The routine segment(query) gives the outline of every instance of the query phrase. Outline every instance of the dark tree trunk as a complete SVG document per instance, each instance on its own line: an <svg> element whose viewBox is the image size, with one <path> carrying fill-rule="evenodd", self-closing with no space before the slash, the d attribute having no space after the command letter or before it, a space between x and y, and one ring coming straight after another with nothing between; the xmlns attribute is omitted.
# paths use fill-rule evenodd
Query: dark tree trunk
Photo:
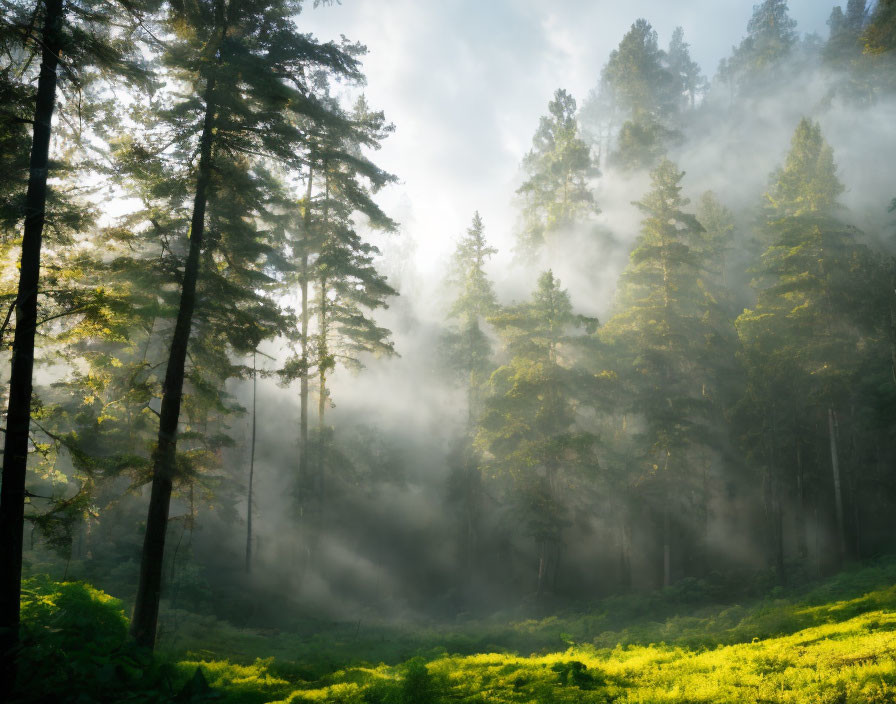
<svg viewBox="0 0 896 704"><path fill-rule="evenodd" d="M837 431L834 411L829 407L828 412L828 423L831 463L832 468L835 506L837 523L839 556L841 560L846 557L847 547L840 472L837 439Z"/></svg>
<svg viewBox="0 0 896 704"><path fill-rule="evenodd" d="M785 566L782 489L783 485L779 460L777 435L775 431L775 410L773 406L769 431L770 436L765 447L767 466L765 472L764 481L766 518L769 532L769 545L771 561L775 574L775 578L778 585L782 585L786 582Z"/></svg>
<svg viewBox="0 0 896 704"><path fill-rule="evenodd" d="M774 465L773 454L769 453L770 466L766 470L764 481L765 485L765 507L768 535L768 544L770 561L775 573L776 584L783 585L785 581L783 520L783 510L781 496L781 483L777 469Z"/></svg>
<svg viewBox="0 0 896 704"><path fill-rule="evenodd" d="M253 354L252 420L251 429L250 458L250 463L247 493L247 533L245 559L245 569L248 574L251 570L252 542L252 509L253 491L254 465L256 438L257 378L256 353L254 351Z"/></svg>
<svg viewBox="0 0 896 704"><path fill-rule="evenodd" d="M155 643L161 587L163 559L173 481L175 472L177 432L183 389L187 351L196 299L196 291L204 232L206 210L212 167L212 149L215 106L214 102L215 80L210 76L206 90L206 109L200 145L200 157L189 241L189 250L186 262L179 308L170 351L163 388L157 447L154 453L153 477L141 563L141 569L131 629L131 633L138 644L152 649ZM219 12L223 12L223 3L219 2Z"/></svg>
<svg viewBox="0 0 896 704"><path fill-rule="evenodd" d="M797 444L796 451L797 473L796 472L798 500L797 504L796 525L797 551L801 560L806 560L808 556L808 539L806 525L806 507L805 482L801 450L801 446Z"/></svg>
<svg viewBox="0 0 896 704"><path fill-rule="evenodd" d="M776 477L773 481L773 507L772 526L774 545L774 564L776 580L779 585L784 585L786 580L784 542L783 519L783 502L781 494L782 485L780 480Z"/></svg>
<svg viewBox="0 0 896 704"><path fill-rule="evenodd" d="M61 44L61 28L64 18L62 0L46 0L46 14L42 34L42 60L37 90L25 209L25 217L18 290L15 305L16 322L12 353L12 361L0 495L0 656L3 664L0 668L0 695L12 687L15 674L11 652L18 644L20 617L20 598L25 487L29 437L35 335L37 323L37 301L40 270L40 255L45 215L51 123L55 104L58 60Z"/></svg>
<svg viewBox="0 0 896 704"><path fill-rule="evenodd" d="M667 501L663 509L663 587L667 587L671 585L672 581L671 576L671 523L669 506Z"/></svg>
<svg viewBox="0 0 896 704"><path fill-rule="evenodd" d="M631 558L632 536L632 526L630 514L630 509L627 504L623 508L620 518L620 587L625 591L629 591L632 586L632 573Z"/></svg>
<svg viewBox="0 0 896 704"><path fill-rule="evenodd" d="M863 504L860 500L860 476L856 470L860 458L856 434L855 409L852 405L850 412L850 441L849 445L850 449L846 474L849 484L849 494L853 517L853 533L851 546L853 559L859 559L863 558L861 508Z"/></svg>
<svg viewBox="0 0 896 704"><path fill-rule="evenodd" d="M545 584L547 573L547 539L541 539L538 543L538 568L537 575L536 596L538 600L541 600L545 591Z"/></svg>
<svg viewBox="0 0 896 704"><path fill-rule="evenodd" d="M300 524L304 523L305 485L308 478L308 459L309 451L308 434L309 364L309 333L308 287L309 248L311 241L311 202L313 183L313 166L309 164L303 221L303 248L301 262L301 304L302 308L300 333L301 357L300 400L300 434L299 469L297 481L297 499Z"/></svg>

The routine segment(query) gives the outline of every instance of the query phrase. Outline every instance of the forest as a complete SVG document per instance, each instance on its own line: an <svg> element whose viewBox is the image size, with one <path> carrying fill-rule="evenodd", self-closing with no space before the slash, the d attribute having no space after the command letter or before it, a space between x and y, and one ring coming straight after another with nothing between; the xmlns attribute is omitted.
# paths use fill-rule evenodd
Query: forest
<svg viewBox="0 0 896 704"><path fill-rule="evenodd" d="M681 27L634 16L586 74L591 89L576 95L563 84L537 96L538 117L506 101L494 110L506 127L526 118L525 145L501 136L438 65L405 125L372 99L378 71L435 55L376 58L387 37L342 36L340 18L372 3L353 0L0 0L0 354L3 358L0 505L0 701L435 704L446 702L823 702L896 702L896 0L853 0L825 9L826 33L802 31L786 0L730 1L750 18L718 66L700 65L700 43L721 29L682 13ZM483 160L444 169L482 200L469 205L445 182L421 199L412 174L392 173L396 153L444 154L454 150ZM444 60L488 77L508 71L482 4L459 2L473 38ZM451 101L470 112L438 152L430 120ZM485 163L490 141L511 152L513 169ZM339 38L317 36L323 12Z"/></svg>

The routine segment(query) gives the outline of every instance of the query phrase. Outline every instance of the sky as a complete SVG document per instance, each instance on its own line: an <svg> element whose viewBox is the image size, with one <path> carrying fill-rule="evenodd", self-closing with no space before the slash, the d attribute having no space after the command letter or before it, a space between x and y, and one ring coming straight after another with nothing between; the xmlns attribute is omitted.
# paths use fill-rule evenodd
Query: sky
<svg viewBox="0 0 896 704"><path fill-rule="evenodd" d="M413 257L422 276L437 275L476 209L483 215L489 239L501 249L511 248L517 211L512 198L519 179L519 164L554 90L565 87L581 103L596 84L603 64L633 22L643 16L658 30L660 46L666 46L676 25L682 25L693 56L711 78L721 60L742 37L754 6L753 0L551 0L342 0L340 4L307 6L299 20L301 29L325 40L346 37L369 47L363 63L368 85L363 89L372 107L383 110L397 128L376 157L377 163L401 179L379 198L388 213L401 223L400 240L386 245ZM827 36L826 20L836 0L790 0L789 7L800 32Z"/></svg>

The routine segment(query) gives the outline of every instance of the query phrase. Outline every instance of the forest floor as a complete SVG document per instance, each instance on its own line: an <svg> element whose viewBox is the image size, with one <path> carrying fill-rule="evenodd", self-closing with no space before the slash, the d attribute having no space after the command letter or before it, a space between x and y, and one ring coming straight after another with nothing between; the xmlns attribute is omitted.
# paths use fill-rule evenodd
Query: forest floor
<svg viewBox="0 0 896 704"><path fill-rule="evenodd" d="M328 702L344 704L434 704L440 702L670 702L782 702L879 703L896 701L896 558L856 566L827 580L789 590L775 589L764 598L741 604L694 605L682 589L603 600L586 610L536 620L478 623L426 629L344 627L340 631L307 635L259 633L183 614L184 626L155 659L134 649L126 637L127 621L119 601L82 583L62 583L38 577L28 580L22 605L27 638L20 671L19 701L138 702Z"/></svg>

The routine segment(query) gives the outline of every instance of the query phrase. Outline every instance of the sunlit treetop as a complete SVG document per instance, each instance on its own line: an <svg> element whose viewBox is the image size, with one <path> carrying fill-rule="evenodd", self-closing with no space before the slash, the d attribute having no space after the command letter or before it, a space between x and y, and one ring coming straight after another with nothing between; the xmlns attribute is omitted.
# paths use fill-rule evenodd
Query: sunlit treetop
<svg viewBox="0 0 896 704"><path fill-rule="evenodd" d="M545 244L550 244L554 235L599 212L587 180L597 173L592 161L589 147L579 134L576 116L576 100L566 91L558 88L548 106L548 115L542 117L534 137L532 150L523 158L523 169L527 178L516 192L524 198L523 218L524 222L522 231L519 235L519 250L526 254L532 254Z"/></svg>
<svg viewBox="0 0 896 704"><path fill-rule="evenodd" d="M822 135L820 124L807 118L802 118L791 140L791 148L782 167L775 171L770 188L766 196L775 216L797 216L809 213L828 212L838 207L838 199L845 189L838 178L832 150Z"/></svg>

